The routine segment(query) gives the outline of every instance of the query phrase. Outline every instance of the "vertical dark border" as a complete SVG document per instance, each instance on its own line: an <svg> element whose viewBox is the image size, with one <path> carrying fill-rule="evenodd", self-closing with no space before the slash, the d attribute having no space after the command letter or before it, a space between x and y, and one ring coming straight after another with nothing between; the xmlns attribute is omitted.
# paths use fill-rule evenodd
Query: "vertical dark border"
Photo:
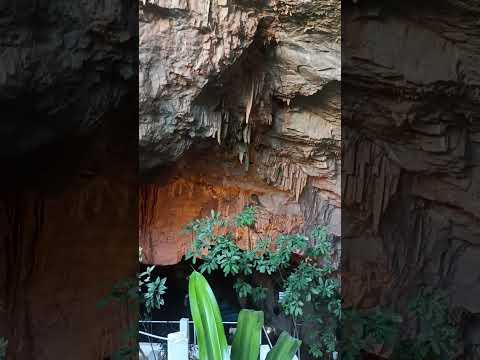
<svg viewBox="0 0 480 360"><path fill-rule="evenodd" d="M479 163L478 116L480 109L478 64L480 59L478 48L480 7L473 1L396 1L359 1L342 1L342 292L346 310L354 309L374 320L378 308L385 314L395 312L403 322L394 326L399 332L393 347L398 358L417 358L423 350L427 358L472 359L479 357L480 341L472 329L479 324L480 296L478 236L480 215L478 204ZM390 358L388 347L361 344L367 354ZM346 320L343 340L352 338L352 321ZM375 329L366 327L371 341Z"/></svg>
<svg viewBox="0 0 480 360"><path fill-rule="evenodd" d="M129 343L124 341L126 333L137 325L138 304L112 301L100 306L110 293L125 291L126 279L136 284L138 261L138 1L124 0L115 2L39 2L8 3L0 10L2 39L0 45L3 59L13 66L0 82L0 103L2 110L0 125L0 161L3 168L0 185L0 336L8 339L7 360L36 359L108 359L121 348L135 343L135 338ZM16 54L24 54L23 62L17 62Z"/></svg>

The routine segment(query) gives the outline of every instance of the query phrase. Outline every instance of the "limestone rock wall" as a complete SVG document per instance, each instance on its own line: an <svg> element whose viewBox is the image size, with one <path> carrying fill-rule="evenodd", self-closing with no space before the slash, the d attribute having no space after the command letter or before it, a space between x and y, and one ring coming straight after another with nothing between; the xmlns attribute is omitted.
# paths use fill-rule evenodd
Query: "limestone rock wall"
<svg viewBox="0 0 480 360"><path fill-rule="evenodd" d="M192 239L191 234L183 232L184 227L194 219L209 216L212 209L218 211L225 216L235 216L247 205L258 206L256 230L250 234L240 232L241 240L239 245L243 248L252 248L258 237L255 233L273 237L281 233L298 232L303 230L304 220L300 206L289 193L279 191L265 184L254 176L253 172L244 173L243 167L233 161L229 161L220 156L213 156L208 152L198 150L188 154L175 164L165 183L143 184L140 193L140 243L145 255L145 262L169 265L178 263L187 251Z"/></svg>
<svg viewBox="0 0 480 360"><path fill-rule="evenodd" d="M306 230L317 225L326 225L336 236L340 234L340 1L265 1L213 0L209 1L144 1L140 10L140 167L146 176L144 213L140 214L143 227L140 235L148 260L153 263L170 263L179 261L189 243L189 239L179 234L183 226L193 218L208 214L212 208L228 214L238 212L254 198L262 212L259 231L289 232ZM174 193L182 187L182 193Z"/></svg>

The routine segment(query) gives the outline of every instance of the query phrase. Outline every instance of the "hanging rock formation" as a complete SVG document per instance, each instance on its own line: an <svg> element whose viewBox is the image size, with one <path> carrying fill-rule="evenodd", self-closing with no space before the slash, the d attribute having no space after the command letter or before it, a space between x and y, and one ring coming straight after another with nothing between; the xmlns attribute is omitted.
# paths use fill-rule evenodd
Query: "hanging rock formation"
<svg viewBox="0 0 480 360"><path fill-rule="evenodd" d="M141 241L148 263L169 264L179 262L190 242L189 236L180 233L183 227L194 218L208 215L212 209L231 216L249 204L259 205L258 232L271 235L307 230L318 225L326 225L335 236L340 234L340 1L299 0L245 1L238 0L184 1L143 1L140 12L140 166L147 179L141 194Z"/></svg>

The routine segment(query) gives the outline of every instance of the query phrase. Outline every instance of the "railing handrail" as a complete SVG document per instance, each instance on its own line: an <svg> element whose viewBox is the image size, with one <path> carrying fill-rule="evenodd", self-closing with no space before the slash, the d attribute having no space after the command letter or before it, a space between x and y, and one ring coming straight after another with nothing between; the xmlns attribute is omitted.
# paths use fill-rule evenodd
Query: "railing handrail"
<svg viewBox="0 0 480 360"><path fill-rule="evenodd" d="M168 321L150 320L140 320L137 322L142 323L154 323L173 324L178 324L181 322L179 321ZM232 325L239 323L237 322L233 322L229 321L231 322L222 322L223 324ZM188 321L189 325L195 323L191 320ZM302 324L304 323L298 323L295 325L300 326L304 325Z"/></svg>
<svg viewBox="0 0 480 360"><path fill-rule="evenodd" d="M139 320L139 323L150 323L155 324L153 323L168 324L180 324L180 321L161 321L151 320L153 321L145 320ZM222 322L223 324L232 325L239 323L237 322ZM194 322L190 320L188 322L189 324L193 324Z"/></svg>
<svg viewBox="0 0 480 360"><path fill-rule="evenodd" d="M182 322L181 320L177 321L159 320L139 320L139 323L162 324L179 324ZM147 333L148 332L139 331L139 334L156 339L168 341L168 338L155 335ZM263 325L262 330L265 335L266 339L267 339L269 348L272 349L273 346L271 342L268 333ZM224 324L231 325L235 325L239 322L235 322L229 321L231 322L221 322ZM196 346L196 332L194 328L193 341ZM188 322L188 324L193 324L195 321L185 319L183 321ZM298 359L300 359L300 348L297 352Z"/></svg>
<svg viewBox="0 0 480 360"><path fill-rule="evenodd" d="M168 341L168 338L155 335L147 333L148 332L139 331L139 334L144 335L148 337L149 337L161 340Z"/></svg>

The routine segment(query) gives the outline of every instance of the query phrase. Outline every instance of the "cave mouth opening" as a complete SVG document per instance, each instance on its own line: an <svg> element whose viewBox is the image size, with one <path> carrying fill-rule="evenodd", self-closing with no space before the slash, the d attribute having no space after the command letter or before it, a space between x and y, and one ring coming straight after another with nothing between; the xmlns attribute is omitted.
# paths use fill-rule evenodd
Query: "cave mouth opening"
<svg viewBox="0 0 480 360"><path fill-rule="evenodd" d="M153 310L149 317L145 317L144 307L141 308L140 320L145 321L153 321L153 323L140 323L140 331L144 331L159 336L166 337L170 333L178 331L179 326L178 321L183 318L188 318L191 322L192 318L190 311L188 296L188 279L194 268L191 263L183 259L178 264L165 266L159 265L152 272L152 278L166 278L166 285L167 289L163 297L164 301L164 305L159 309ZM220 308L221 315L224 322L236 322L241 308L237 295L233 287L233 283L232 278L227 278L219 270L210 274L204 274L214 293ZM149 265L141 264L141 272L145 271ZM201 261L197 261L196 268L200 265ZM155 323L155 321L162 321L162 323ZM190 325L191 332L194 325Z"/></svg>

